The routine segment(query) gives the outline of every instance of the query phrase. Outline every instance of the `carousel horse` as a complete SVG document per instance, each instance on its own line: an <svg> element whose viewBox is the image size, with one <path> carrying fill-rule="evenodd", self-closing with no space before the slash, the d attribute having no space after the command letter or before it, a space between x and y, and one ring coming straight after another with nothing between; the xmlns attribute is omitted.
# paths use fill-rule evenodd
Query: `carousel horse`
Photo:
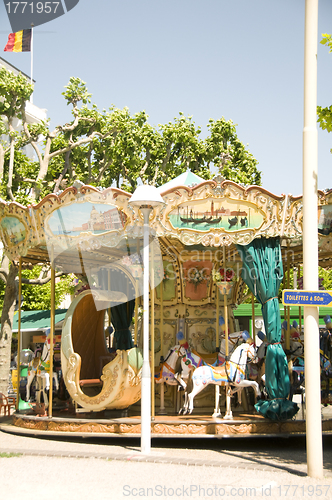
<svg viewBox="0 0 332 500"><path fill-rule="evenodd" d="M36 378L38 388L36 402L40 403L41 391L43 395L45 405L45 409L48 408L48 399L47 392L50 387L50 340L49 336L50 330L49 328L46 332L46 340L40 354L40 350L33 359L28 366L28 371L26 391L26 401L30 401L30 386L36 376ZM57 391L59 387L58 378L56 372L53 372L53 380Z"/></svg>
<svg viewBox="0 0 332 500"><path fill-rule="evenodd" d="M169 385L181 385L185 388L186 384L184 384L178 375L181 370L181 361L182 357L186 354L186 349L181 345L176 345L170 349L158 368L158 370L155 374L155 383L159 384L163 383L167 383Z"/></svg>
<svg viewBox="0 0 332 500"><path fill-rule="evenodd" d="M225 386L230 389L228 392L230 396L242 389L248 387L253 387L257 398L260 397L260 390L257 382L245 379L245 370L248 358L252 361L257 360L256 351L254 344L250 344L245 342L237 347L231 356L229 362L227 361L222 365L218 367L207 366L201 366L192 372L192 376L188 383L188 387L192 382L192 389L190 394L188 390L188 397L182 410L183 414L192 413L193 409L193 403L195 396L201 392L206 387L210 384ZM216 404L215 414L219 413L219 400Z"/></svg>
<svg viewBox="0 0 332 500"><path fill-rule="evenodd" d="M180 331L176 336L179 343L170 349L156 370L155 377L155 384L161 384L160 400L160 413L165 412L164 403L164 382L168 385L178 386L178 390L182 390L186 391L187 384L191 371L204 364L213 364L215 367L225 362L225 356L221 353L208 354L205 356L200 355L195 351L190 351L188 343L185 341L183 333ZM187 397L187 393L185 391L185 398Z"/></svg>
<svg viewBox="0 0 332 500"><path fill-rule="evenodd" d="M162 361L156 371L155 376L155 381L157 384L164 383L171 385L179 385L184 389L187 387L185 381L189 376L190 371L204 364L209 364L216 366L224 363L225 357L222 350L224 343L221 346L221 352L217 353L203 355L198 353L194 350L190 350L189 346L184 337L183 333L179 331L176 336L178 343L169 350L166 356ZM233 347L234 343L230 342L231 350Z"/></svg>

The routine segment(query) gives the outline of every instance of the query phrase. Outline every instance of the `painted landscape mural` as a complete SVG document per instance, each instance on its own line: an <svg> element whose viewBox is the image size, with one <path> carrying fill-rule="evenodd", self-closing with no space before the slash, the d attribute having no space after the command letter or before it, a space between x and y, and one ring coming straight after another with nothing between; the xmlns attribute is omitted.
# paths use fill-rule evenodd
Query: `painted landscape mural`
<svg viewBox="0 0 332 500"><path fill-rule="evenodd" d="M26 230L24 226L20 220L15 217L7 216L9 217L4 217L1 221L1 228L4 239L7 245L10 246L16 245L25 240L26 234Z"/></svg>
<svg viewBox="0 0 332 500"><path fill-rule="evenodd" d="M91 232L94 234L99 234L110 231L122 229L126 221L126 215L113 205L97 204L93 204L89 202L74 204L55 210L52 214L48 221L49 228L54 235L65 235L74 236L78 235L82 232Z"/></svg>
<svg viewBox="0 0 332 500"><path fill-rule="evenodd" d="M264 220L264 214L256 205L249 203L240 203L236 200L214 199L210 198L206 200L194 200L181 205L169 213L169 220L174 228L188 228L203 232L211 229L222 228L227 231L235 231L249 228L256 229L260 227Z"/></svg>

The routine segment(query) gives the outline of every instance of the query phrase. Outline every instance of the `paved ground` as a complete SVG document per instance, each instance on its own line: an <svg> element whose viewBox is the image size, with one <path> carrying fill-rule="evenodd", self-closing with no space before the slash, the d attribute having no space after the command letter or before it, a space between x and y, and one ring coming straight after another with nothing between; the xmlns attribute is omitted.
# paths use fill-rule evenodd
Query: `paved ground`
<svg viewBox="0 0 332 500"><path fill-rule="evenodd" d="M17 435L12 434L8 419L0 418L0 499L18 500L27 495L41 496L51 500L65 497L82 500L100 498L119 500L125 498L223 498L227 497L242 498L332 498L332 436L324 437L324 478L320 480L308 478L304 438L279 439L275 438L193 439L153 439L151 454L144 457L140 452L140 440L127 438L77 439L69 440Z"/></svg>

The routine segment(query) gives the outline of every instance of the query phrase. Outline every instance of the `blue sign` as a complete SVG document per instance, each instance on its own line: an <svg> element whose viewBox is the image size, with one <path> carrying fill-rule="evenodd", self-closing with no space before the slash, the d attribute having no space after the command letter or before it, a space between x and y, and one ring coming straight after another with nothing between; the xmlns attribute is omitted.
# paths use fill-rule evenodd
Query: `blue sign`
<svg viewBox="0 0 332 500"><path fill-rule="evenodd" d="M282 301L284 305L292 306L290 305L304 306L327 307L332 305L332 291L328 290L322 291L283 290L282 297Z"/></svg>

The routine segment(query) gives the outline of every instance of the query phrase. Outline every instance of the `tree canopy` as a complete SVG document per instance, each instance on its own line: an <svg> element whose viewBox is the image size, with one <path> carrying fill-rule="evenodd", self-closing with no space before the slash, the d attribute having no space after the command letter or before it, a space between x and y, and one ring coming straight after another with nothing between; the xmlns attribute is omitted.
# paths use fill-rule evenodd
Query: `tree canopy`
<svg viewBox="0 0 332 500"><path fill-rule="evenodd" d="M318 106L317 109L318 118L318 122L321 128L330 132L332 131L332 105L331 105L327 107ZM331 54L332 50L332 35L328 34L322 34L322 39L320 43L329 47L329 51Z"/></svg>
<svg viewBox="0 0 332 500"><path fill-rule="evenodd" d="M0 197L6 201L15 201L25 205L36 203L49 193L58 193L78 180L92 186L105 188L113 185L132 193L139 182L148 183L158 186L175 177L188 169L205 179L211 179L213 169L215 174L220 173L226 178L245 184L261 184L261 173L257 168L257 161L237 136L235 124L224 118L209 121L207 138L201 139L201 128L196 125L190 116L186 116L182 113L167 123L154 126L149 123L145 110L131 114L128 108L118 109L113 105L107 109L100 110L93 104L85 82L78 78L71 77L62 94L71 111L71 121L50 130L50 120L30 124L27 118L27 103L33 91L33 87L23 75L15 75L2 66L0 70ZM0 346L0 391L5 393L7 389L12 332L11 328L17 296L17 263L11 262L5 254L1 263L0 278L5 284L1 321ZM23 281L24 285L23 295L29 296L23 305L24 309L49 307L49 286L50 274L48 269L37 267L31 271L24 271ZM59 301L65 288L69 286L68 278L63 277L57 285L57 297ZM33 285L44 285L36 290ZM61 270L57 275L61 278Z"/></svg>
<svg viewBox="0 0 332 500"><path fill-rule="evenodd" d="M71 108L72 120L68 123L56 127L51 132L48 121L32 125L27 122L25 104L34 89L22 75L15 76L4 68L0 68L0 128L2 136L0 148L0 196L4 199L26 203L38 201L48 193L57 192L72 184L76 180L95 186L106 187L113 185L131 192L135 189L139 180L159 186L188 169L207 179L211 178L213 168L226 178L245 184L261 184L261 173L257 168L257 161L237 136L235 124L224 118L209 121L207 138L201 139L201 128L196 125L190 116L186 117L182 112L170 122L156 126L149 124L147 112L143 111L131 114L128 108L119 109L114 106L100 111L95 104L91 104L91 97L84 82L78 78L71 77L62 95ZM35 155L34 161L26 155L24 148L28 145L33 148ZM15 117L21 118L22 126L20 131L14 128L13 121Z"/></svg>

